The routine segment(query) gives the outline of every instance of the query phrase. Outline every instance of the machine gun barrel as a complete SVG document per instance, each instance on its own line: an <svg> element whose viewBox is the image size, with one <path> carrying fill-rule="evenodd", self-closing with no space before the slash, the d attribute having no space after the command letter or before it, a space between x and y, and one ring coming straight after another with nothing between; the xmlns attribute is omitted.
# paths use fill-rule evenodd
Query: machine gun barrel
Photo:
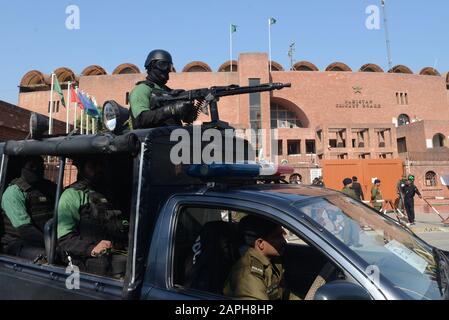
<svg viewBox="0 0 449 320"><path fill-rule="evenodd" d="M224 86L218 86L209 88L197 89L192 90L183 92L175 96L167 95L160 99L162 103L166 103L178 101L184 101L205 100L218 100L222 97L253 93L273 91L291 87L291 83L284 84L282 83L271 83L269 84L265 84L254 86L241 87L236 85Z"/></svg>
<svg viewBox="0 0 449 320"><path fill-rule="evenodd" d="M214 95L217 97L233 96L234 95L249 94L253 93L273 91L291 87L291 83L284 84L282 83L271 83L267 84L262 84L262 85L242 87L238 86L216 87L211 88L211 91L214 91Z"/></svg>
<svg viewBox="0 0 449 320"><path fill-rule="evenodd" d="M270 83L254 86L250 86L242 87L237 85L223 86L217 86L209 88L197 89L187 91L174 95L167 94L158 99L161 105L164 105L179 101L189 101L197 105L197 112L199 112L199 108L205 106L205 104L209 106L212 120L212 122L218 122L219 120L217 105L217 102L223 97L263 92L273 91L291 87L291 83Z"/></svg>

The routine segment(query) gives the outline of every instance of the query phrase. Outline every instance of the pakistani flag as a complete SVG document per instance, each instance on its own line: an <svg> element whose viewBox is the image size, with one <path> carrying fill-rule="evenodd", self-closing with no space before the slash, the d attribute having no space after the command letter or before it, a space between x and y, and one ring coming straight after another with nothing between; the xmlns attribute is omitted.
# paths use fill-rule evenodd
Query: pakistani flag
<svg viewBox="0 0 449 320"><path fill-rule="evenodd" d="M231 24L231 33L233 33L237 32L237 25Z"/></svg>
<svg viewBox="0 0 449 320"><path fill-rule="evenodd" d="M66 106L63 92L62 90L58 80L56 76L54 76L54 81L53 90L55 91L59 94L61 103L65 108Z"/></svg>
<svg viewBox="0 0 449 320"><path fill-rule="evenodd" d="M278 21L274 18L270 18L269 20L269 24L272 25L276 24L277 22Z"/></svg>

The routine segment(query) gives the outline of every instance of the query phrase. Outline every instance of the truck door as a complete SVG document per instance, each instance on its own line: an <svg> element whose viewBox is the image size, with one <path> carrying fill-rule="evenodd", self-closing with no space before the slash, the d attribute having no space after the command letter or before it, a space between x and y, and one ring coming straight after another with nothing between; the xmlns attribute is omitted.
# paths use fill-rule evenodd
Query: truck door
<svg viewBox="0 0 449 320"><path fill-rule="evenodd" d="M0 300L82 300L99 299L103 300L120 299L123 283L106 278L86 274L82 274L77 275L66 269L61 267L39 265L19 258L0 255L0 288ZM75 279L79 276L78 286ZM74 280L67 281L68 277Z"/></svg>
<svg viewBox="0 0 449 320"><path fill-rule="evenodd" d="M243 243L239 228L240 222L250 216L277 223L284 229L286 242L282 264L286 288L292 292L291 299L302 299L313 300L317 289L326 283L336 280L344 280L359 285L360 278L365 278L329 243L290 215L283 211L252 200L239 200L223 196L190 195L172 197L163 208L155 229L149 254L148 267L144 283L143 299L153 299L190 300L248 298L231 296L224 289L236 269L232 269L248 251L248 243ZM373 297L378 298L378 294L374 293Z"/></svg>

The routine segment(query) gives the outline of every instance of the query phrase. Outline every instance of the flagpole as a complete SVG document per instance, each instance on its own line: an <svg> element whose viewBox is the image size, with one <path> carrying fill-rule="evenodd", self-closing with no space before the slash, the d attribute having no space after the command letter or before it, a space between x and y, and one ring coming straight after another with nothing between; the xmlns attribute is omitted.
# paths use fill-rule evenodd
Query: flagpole
<svg viewBox="0 0 449 320"><path fill-rule="evenodd" d="M88 113L86 109L86 126L87 134L88 135L89 135L89 131L90 123L89 125L90 119L90 118ZM90 97L89 95L86 95L87 100L89 101ZM85 106L85 107L87 109L89 108Z"/></svg>
<svg viewBox="0 0 449 320"><path fill-rule="evenodd" d="M51 87L50 102L50 106L49 123L49 135L52 135L53 133L53 97L54 89L53 91L54 85L54 78L55 74L53 73L52 72L51 79Z"/></svg>
<svg viewBox="0 0 449 320"><path fill-rule="evenodd" d="M232 52L233 46L232 39L233 41L232 37L233 29L232 31L233 27L231 23L230 28L230 71L233 72L233 65L232 60L233 56Z"/></svg>
<svg viewBox="0 0 449 320"><path fill-rule="evenodd" d="M92 117L92 134L96 134L96 123L97 119L96 117ZM97 111L98 111L98 105L96 100L93 96L91 100L93 104Z"/></svg>
<svg viewBox="0 0 449 320"><path fill-rule="evenodd" d="M68 91L67 95L68 99L68 105L66 107L67 111L66 124L66 133L68 134L70 130L70 123L69 125L70 117L70 112L69 114L71 103L71 83L69 80L67 89Z"/></svg>
<svg viewBox="0 0 449 320"><path fill-rule="evenodd" d="M271 73L272 69L272 62L271 53L272 55L271 50L271 17L268 21L269 33L269 70Z"/></svg>
<svg viewBox="0 0 449 320"><path fill-rule="evenodd" d="M84 133L84 110L81 111L81 117L80 115L81 119L81 124L80 122L81 128L81 132L80 132L82 136Z"/></svg>
<svg viewBox="0 0 449 320"><path fill-rule="evenodd" d="M75 102L75 106L74 121L74 130L77 130L77 114L78 104L79 103ZM75 93L77 96L78 92L78 87L75 87Z"/></svg>

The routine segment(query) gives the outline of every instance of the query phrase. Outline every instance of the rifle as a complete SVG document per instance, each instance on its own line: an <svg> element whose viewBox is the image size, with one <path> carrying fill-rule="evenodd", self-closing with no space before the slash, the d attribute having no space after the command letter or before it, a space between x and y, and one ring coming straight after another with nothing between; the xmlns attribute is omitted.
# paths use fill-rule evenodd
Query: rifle
<svg viewBox="0 0 449 320"><path fill-rule="evenodd" d="M196 89L187 91L171 93L158 97L158 106L164 106L174 102L183 101L192 103L197 113L202 112L209 114L208 107L210 111L212 125L222 123L219 118L218 108L217 104L220 98L230 96L263 92L268 92L291 87L291 83L284 84L282 83L270 83L268 84L264 84L253 86L242 87L237 85L223 86L215 86L210 88Z"/></svg>

